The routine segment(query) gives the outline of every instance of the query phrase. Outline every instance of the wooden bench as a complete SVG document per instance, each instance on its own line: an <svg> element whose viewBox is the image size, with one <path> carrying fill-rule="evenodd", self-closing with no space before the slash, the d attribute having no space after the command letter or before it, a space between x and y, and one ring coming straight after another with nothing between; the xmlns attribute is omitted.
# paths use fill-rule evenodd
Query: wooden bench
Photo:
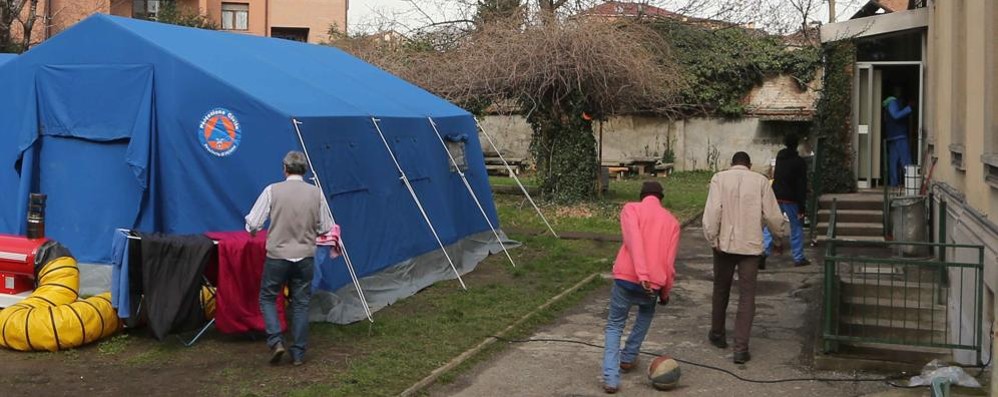
<svg viewBox="0 0 998 397"><path fill-rule="evenodd" d="M609 174L615 174L617 180L621 180L626 174L630 172L630 168L625 166L611 166L607 167Z"/></svg>
<svg viewBox="0 0 998 397"><path fill-rule="evenodd" d="M663 164L656 164L653 169L657 176L666 176L671 174L674 170L674 163L665 163Z"/></svg>
<svg viewBox="0 0 998 397"><path fill-rule="evenodd" d="M485 159L486 169L489 175L500 175L509 176L509 171L506 167L501 158L497 157L486 157ZM523 158L505 158L516 175L520 175L523 165Z"/></svg>

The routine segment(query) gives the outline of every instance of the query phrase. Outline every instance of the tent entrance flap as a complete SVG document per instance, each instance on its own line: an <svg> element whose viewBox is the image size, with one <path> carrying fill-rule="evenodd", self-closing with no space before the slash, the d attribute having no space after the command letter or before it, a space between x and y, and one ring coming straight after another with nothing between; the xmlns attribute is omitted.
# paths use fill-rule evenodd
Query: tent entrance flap
<svg viewBox="0 0 998 397"><path fill-rule="evenodd" d="M110 259L110 241L115 228L130 228L136 225L148 181L148 165L150 157L153 122L153 68L149 65L47 65L40 68L35 81L39 127L37 131L24 132L20 137L22 183L18 193L19 197L25 197L32 192L47 194L47 235L63 243L83 262L109 263Z"/></svg>
<svg viewBox="0 0 998 397"><path fill-rule="evenodd" d="M83 260L89 262L110 263L110 243L115 227L130 228L136 221L144 190L135 182L130 169L124 163L129 141L98 142L66 137L44 136L38 141L39 149L38 160L35 171L37 191L47 195L46 234L67 246Z"/></svg>

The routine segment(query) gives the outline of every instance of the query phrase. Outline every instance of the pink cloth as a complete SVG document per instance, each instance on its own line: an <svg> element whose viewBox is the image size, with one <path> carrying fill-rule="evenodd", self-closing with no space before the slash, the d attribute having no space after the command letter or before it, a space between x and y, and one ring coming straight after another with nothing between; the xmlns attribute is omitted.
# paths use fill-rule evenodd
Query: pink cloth
<svg viewBox="0 0 998 397"><path fill-rule="evenodd" d="M673 285L675 270L674 266L679 244L681 225L673 215L661 205L660 200L654 196L647 196L640 202L626 204L620 214L623 243L615 262L613 269L614 278L635 283L649 282L653 289L659 289L661 297L667 297Z"/></svg>
<svg viewBox="0 0 998 397"><path fill-rule="evenodd" d="M333 224L331 230L325 234L316 237L316 246L329 246L330 248L329 254L330 258L337 258L341 253L341 233L339 225Z"/></svg>
<svg viewBox="0 0 998 397"><path fill-rule="evenodd" d="M245 231L237 232L213 232L204 234L209 238L218 241L218 277L216 297L216 328L222 333L242 333L254 331L265 332L265 326L259 303L259 296L264 265L266 258L266 231L258 232L254 238ZM280 294L277 299L277 307L282 331L286 330L285 301L284 295Z"/></svg>

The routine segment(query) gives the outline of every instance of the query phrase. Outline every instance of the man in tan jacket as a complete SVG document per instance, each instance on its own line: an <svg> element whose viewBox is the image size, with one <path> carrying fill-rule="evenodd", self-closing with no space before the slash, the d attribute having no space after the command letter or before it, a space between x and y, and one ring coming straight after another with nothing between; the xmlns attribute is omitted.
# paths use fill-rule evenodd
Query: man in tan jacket
<svg viewBox="0 0 998 397"><path fill-rule="evenodd" d="M702 223L705 237L713 247L714 259L714 278L712 308L712 323L708 338L713 345L719 348L727 348L725 333L726 313L734 271L738 271L739 303L735 324L734 351L733 363L742 364L750 360L748 345L755 309L756 277L764 249L762 228L767 225L774 235L774 242L787 235L788 220L782 213L768 180L764 175L751 171L751 160L746 152L738 152L733 156L731 168L714 175L711 181Z"/></svg>

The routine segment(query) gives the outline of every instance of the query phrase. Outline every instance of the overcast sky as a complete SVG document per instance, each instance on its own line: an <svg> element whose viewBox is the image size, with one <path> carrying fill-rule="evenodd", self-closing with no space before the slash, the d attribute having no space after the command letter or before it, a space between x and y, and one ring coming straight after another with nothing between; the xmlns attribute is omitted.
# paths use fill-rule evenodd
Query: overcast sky
<svg viewBox="0 0 998 397"><path fill-rule="evenodd" d="M350 33L375 31L386 28L384 22L390 20L398 25L391 27L403 33L410 30L427 24L429 19L435 22L455 19L463 17L464 13L457 1L439 0L416 0L412 2L405 0L349 0L348 24ZM868 0L837 0L837 11L840 21L843 17L847 18L857 9ZM815 13L815 17L823 22L827 22L828 12L827 0L813 0L816 4L820 2L819 11ZM651 0L651 4L665 8L675 10L676 4L687 4L682 0ZM786 0L752 0L745 3L752 3L756 1L760 3L781 4L786 4ZM412 5L419 4L419 10ZM783 5L779 7L791 7L788 5ZM786 12L792 12L789 8Z"/></svg>

